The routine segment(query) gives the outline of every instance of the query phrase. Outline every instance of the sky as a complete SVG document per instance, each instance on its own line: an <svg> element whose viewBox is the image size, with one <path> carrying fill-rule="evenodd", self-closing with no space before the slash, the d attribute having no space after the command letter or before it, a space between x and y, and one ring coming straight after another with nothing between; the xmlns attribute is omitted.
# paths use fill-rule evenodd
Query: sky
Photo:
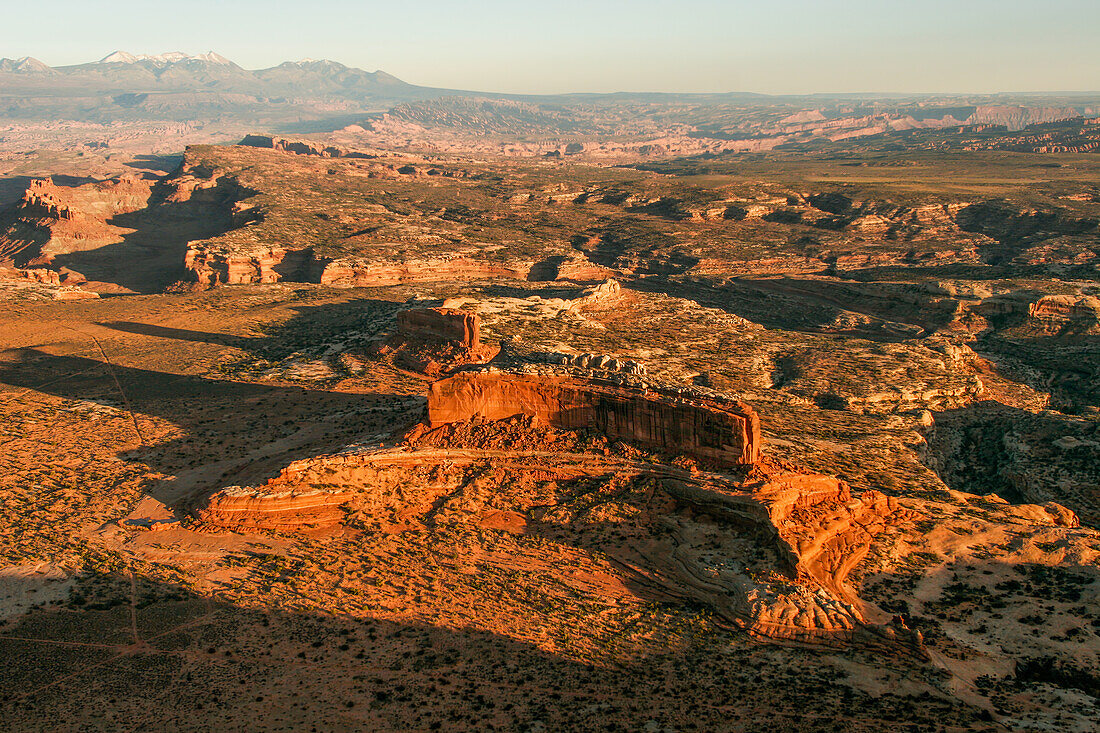
<svg viewBox="0 0 1100 733"><path fill-rule="evenodd" d="M525 1L361 0L52 0L48 3L2 0L4 21L0 29L0 57L32 56L54 66L94 61L117 49L138 53L216 51L248 69L261 68L306 57L327 58L372 71L378 68L416 85L515 93L613 92L618 91L809 93L828 92L973 93L1100 90L1100 0L789 0L753 3L742 0Z"/></svg>

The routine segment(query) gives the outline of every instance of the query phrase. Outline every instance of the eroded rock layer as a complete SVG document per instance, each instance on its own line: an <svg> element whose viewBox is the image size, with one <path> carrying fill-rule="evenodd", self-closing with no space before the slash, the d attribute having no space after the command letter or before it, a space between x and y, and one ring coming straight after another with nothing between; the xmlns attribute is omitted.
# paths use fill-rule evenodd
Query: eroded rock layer
<svg viewBox="0 0 1100 733"><path fill-rule="evenodd" d="M447 342L453 342L457 346L474 349L480 345L479 330L479 319L476 314L449 308L415 308L399 312L397 318L398 330L403 336L427 339L436 339Z"/></svg>
<svg viewBox="0 0 1100 733"><path fill-rule="evenodd" d="M759 419L753 408L738 402L721 403L662 394L642 388L622 386L609 382L576 379L568 376L542 376L487 371L461 373L433 384L429 391L428 418L433 427L456 421L468 420L478 415L489 420L498 420L522 414L533 416L547 424L564 429L593 428L610 437L634 441L666 451L681 452L721 465L747 465L759 461L761 441Z"/></svg>
<svg viewBox="0 0 1100 733"><path fill-rule="evenodd" d="M895 649L919 650L919 637L900 626L883 625L888 616L860 599L846 582L881 531L914 515L874 491L854 499L847 484L829 476L803 473L764 463L739 476L695 471L621 456L575 452L582 447L564 433L552 441L554 429L518 419L494 424L467 423L465 446L478 444L477 435L484 433L492 446L504 432L540 434L549 450L508 450L466 447L439 447L431 433L411 432L409 445L395 448L364 448L296 462L264 485L249 488L231 487L215 493L195 514L207 525L231 529L288 531L333 528L346 521L374 526L385 532L428 531L452 523L473 523L492 530L544 535L582 547L598 541L600 533L588 516L594 482L634 506L634 541L612 551L614 563L645 598L686 600L707 605L726 620L760 636L830 644L853 641L884 643ZM535 476L543 488L517 489ZM454 442L451 432L443 432L443 442Z"/></svg>
<svg viewBox="0 0 1100 733"><path fill-rule="evenodd" d="M339 524L343 517L340 507L347 501L341 494L316 490L258 492L252 489L239 487L228 487L217 492L209 499L198 513L200 520L214 525L239 530L294 530L327 528Z"/></svg>

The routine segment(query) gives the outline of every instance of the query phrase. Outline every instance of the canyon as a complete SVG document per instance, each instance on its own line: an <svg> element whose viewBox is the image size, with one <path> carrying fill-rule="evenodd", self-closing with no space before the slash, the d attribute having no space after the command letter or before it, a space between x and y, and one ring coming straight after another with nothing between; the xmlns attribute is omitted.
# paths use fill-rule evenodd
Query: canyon
<svg viewBox="0 0 1100 733"><path fill-rule="evenodd" d="M45 85L98 73L123 85L92 108L129 108L117 121L37 120L39 97L0 126L0 641L0 713L19 729L106 728L389 730L815 730L1093 730L1098 673L1100 377L1100 163L1091 149L1098 106L1087 98L499 98L463 93L446 97L319 61L248 73L211 57L116 57L91 69L45 71L29 61L0 65L0 83L41 73ZM195 70L211 76L207 97L187 98ZM158 93L122 88L142 68ZM218 105L217 120L182 113ZM302 78L317 88L289 102Z"/></svg>

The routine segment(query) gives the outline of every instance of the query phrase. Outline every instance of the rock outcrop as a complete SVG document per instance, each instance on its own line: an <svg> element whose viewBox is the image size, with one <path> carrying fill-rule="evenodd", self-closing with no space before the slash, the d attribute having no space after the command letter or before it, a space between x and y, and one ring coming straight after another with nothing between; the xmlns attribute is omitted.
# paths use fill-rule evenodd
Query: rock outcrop
<svg viewBox="0 0 1100 733"><path fill-rule="evenodd" d="M366 262L352 259L333 259L316 255L312 248L290 249L279 247L263 247L239 251L230 251L208 242L197 242L188 247L185 266L196 281L209 286L220 284L255 284L281 282L306 282L343 287L378 287L398 285L407 283L500 278L526 280L533 262L495 262L462 258L386 261L382 260Z"/></svg>
<svg viewBox="0 0 1100 733"><path fill-rule="evenodd" d="M872 491L854 499L848 486L835 478L761 463L742 475L708 473L600 453L583 453L581 444L554 429L522 419L497 423L469 423L457 433L448 426L425 433L422 427L409 434L407 444L397 448L367 447L295 462L277 477L256 488L231 487L215 493L195 514L209 526L242 531L331 529L347 518L379 525L383 531L427 530L443 522L474 522L493 529L530 533L563 531L546 514L545 496L511 491L534 476L553 484L554 505L599 476L619 482L639 481L652 487L636 519L647 533L636 538L637 544L612 551L622 572L639 580L638 591L647 597L684 599L707 605L730 622L762 637L830 644L857 642L920 653L919 635L882 625L885 614L861 600L847 583L848 574L862 561L877 535L889 526L913 517L894 500ZM495 475L494 498L487 503L482 493L466 491L472 477ZM516 444L508 435L529 432L539 445ZM513 518L505 528L486 520L503 513ZM477 436L483 427L487 443L479 449Z"/></svg>
<svg viewBox="0 0 1100 733"><path fill-rule="evenodd" d="M734 622L759 636L816 642L873 641L919 649L919 639L905 630L874 625L883 614L862 601L847 583L848 575L868 553L874 538L892 524L911 519L912 513L899 507L897 500L871 490L854 499L847 484L831 476L760 467L756 467L745 482L726 486L665 479L662 485L680 502L756 534L762 547L769 547L779 560L778 571L788 579L765 584L747 584L733 572L700 582L701 573L693 572L683 556L673 580L682 587L694 587L700 600L704 599Z"/></svg>
<svg viewBox="0 0 1100 733"><path fill-rule="evenodd" d="M398 366L433 377L439 377L460 367L490 361L499 351L499 347L482 344L480 340L480 318L476 314L452 308L413 308L398 312L396 332L371 350L378 356L391 355Z"/></svg>
<svg viewBox="0 0 1100 733"><path fill-rule="evenodd" d="M585 289L584 293L579 297L574 299L569 307L570 312L578 312L582 310L612 301L621 294L621 285L616 279L607 279L602 283Z"/></svg>
<svg viewBox="0 0 1100 733"><path fill-rule="evenodd" d="M593 428L611 437L634 441L668 452L681 452L722 465L748 465L759 460L761 441L759 419L752 407L736 402L722 403L666 394L594 380L582 380L567 376L541 376L490 371L460 373L448 379L434 382L429 391L428 411L429 423L434 427L479 416L492 421L520 414L534 416L546 424L565 429Z"/></svg>
<svg viewBox="0 0 1100 733"><path fill-rule="evenodd" d="M449 308L415 308L399 312L397 316L398 331L402 336L430 340L440 340L461 348L474 349L480 347L480 319L476 314Z"/></svg>
<svg viewBox="0 0 1100 733"><path fill-rule="evenodd" d="M57 256L91 250L120 242L133 230L115 223L115 217L142 209L148 205L153 190L150 182L132 175L70 187L57 184L49 179L31 180L19 204L11 212L9 221L0 222L0 261L11 262L18 267L49 265Z"/></svg>
<svg viewBox="0 0 1100 733"><path fill-rule="evenodd" d="M1040 298L1029 306L1028 315L1041 327L1054 332L1065 330L1071 330L1095 333L1100 329L1100 299L1093 296L1047 295Z"/></svg>
<svg viewBox="0 0 1100 733"><path fill-rule="evenodd" d="M285 279L284 274L286 268L294 269L292 265L283 265L289 260L303 259L301 251L288 250L277 247L266 248L243 255L226 255L210 252L202 246L188 248L185 257L185 267L190 271L197 282L206 286L212 286L220 284L250 284L275 283Z"/></svg>
<svg viewBox="0 0 1100 733"><path fill-rule="evenodd" d="M200 521L219 527L241 531L260 529L281 531L325 528L338 525L343 519L344 515L340 508L346 501L344 494L309 488L298 490L278 488L277 482L273 482L272 490L260 491L253 487L226 487L213 494L195 514Z"/></svg>
<svg viewBox="0 0 1100 733"><path fill-rule="evenodd" d="M244 137L239 144L248 147L265 148L302 155L307 155L331 158L373 158L378 156L365 152L350 150L342 146L327 144L322 142L297 139L290 139L277 136L250 134Z"/></svg>

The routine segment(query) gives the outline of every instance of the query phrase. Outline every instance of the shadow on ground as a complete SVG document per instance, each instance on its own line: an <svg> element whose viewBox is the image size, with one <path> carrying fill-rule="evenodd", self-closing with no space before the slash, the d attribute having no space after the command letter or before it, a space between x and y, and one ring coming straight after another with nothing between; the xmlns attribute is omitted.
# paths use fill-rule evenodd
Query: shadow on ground
<svg viewBox="0 0 1100 733"><path fill-rule="evenodd" d="M223 234L245 223L234 218L232 204L248 194L231 182L219 182L218 187L204 192L202 197L183 202L167 201L168 190L160 185L156 186L146 208L112 217L106 223L131 230L120 242L95 249L55 256L51 263L54 268L66 267L82 274L89 280L111 283L138 293L161 293L167 286L186 278L185 258L189 242Z"/></svg>
<svg viewBox="0 0 1100 733"><path fill-rule="evenodd" d="M901 712L907 721L930 726L972 718L975 712L961 704L932 699L915 705L893 697L873 698L848 686L824 683L833 668L816 650L790 651L743 642L692 645L637 657L606 653L600 666L574 661L507 636L477 628L459 629L316 612L250 608L202 596L182 587L119 571L82 574L66 604L37 610L0 627L0 648L6 661L0 673L0 710L12 730L79 729L116 730L446 730L559 731L638 730L651 720L656 729L742 731L766 724L789 730L830 730L840 720L847 731L875 731ZM245 552L239 563L261 577L273 557ZM813 660L820 660L820 672L811 675Z"/></svg>
<svg viewBox="0 0 1100 733"><path fill-rule="evenodd" d="M143 444L139 448L132 423L121 419L111 423L135 448L123 452L119 457L146 464L150 469L196 483L192 490L153 487L158 499L178 495L183 503L226 484L259 482L276 474L291 461L339 449L360 437L403 428L423 402L417 395L336 392L295 386L246 383L113 365L96 359L52 355L32 348L6 352L7 360L0 363L0 383L39 391L69 400L98 401L125 410L132 409ZM166 440L149 436L164 434L165 425L150 418L166 421L176 428ZM106 429L101 421L95 429Z"/></svg>

